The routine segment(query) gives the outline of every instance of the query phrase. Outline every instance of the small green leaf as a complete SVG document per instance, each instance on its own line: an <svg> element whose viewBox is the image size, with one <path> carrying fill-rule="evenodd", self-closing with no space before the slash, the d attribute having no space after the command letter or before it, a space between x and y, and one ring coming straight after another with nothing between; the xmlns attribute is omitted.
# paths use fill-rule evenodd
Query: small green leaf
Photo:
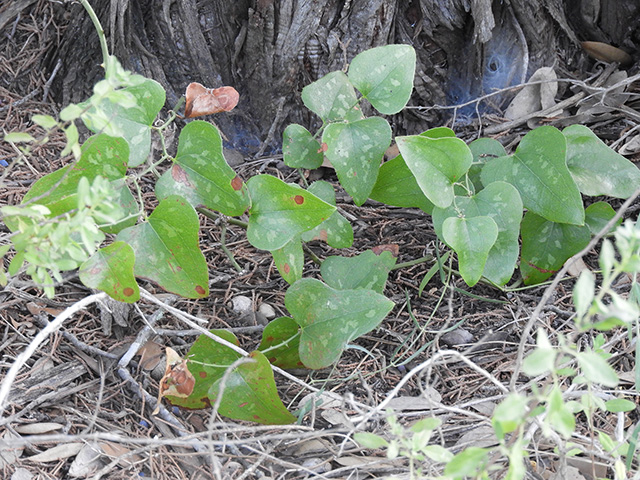
<svg viewBox="0 0 640 480"><path fill-rule="evenodd" d="M499 440L503 440L506 434L513 432L521 425L523 425L527 417L528 409L528 401L526 397L516 393L512 393L505 398L494 410L492 417L492 424Z"/></svg>
<svg viewBox="0 0 640 480"><path fill-rule="evenodd" d="M413 174L406 164L402 156L399 155L383 164L380 168L376 183L370 195L371 199L393 206L409 208L419 208L430 215L433 210L433 204L427 198L418 184Z"/></svg>
<svg viewBox="0 0 640 480"><path fill-rule="evenodd" d="M444 241L455 251L458 256L459 269L462 277L469 286L475 285L482 275L490 251L498 236L498 228L494 219L485 215L469 218L448 217L444 222L442 228Z"/></svg>
<svg viewBox="0 0 640 480"><path fill-rule="evenodd" d="M602 201L600 202L596 202L588 206L585 211L585 222L589 228L592 235L598 234L615 215L615 212L611 205ZM611 232L615 227L621 225L622 221L621 217L616 224L611 228Z"/></svg>
<svg viewBox="0 0 640 480"><path fill-rule="evenodd" d="M629 412L635 410L636 404L630 400L619 398L609 400L605 402L606 407L606 411L615 413L620 412Z"/></svg>
<svg viewBox="0 0 640 480"><path fill-rule="evenodd" d="M427 417L418 421L410 427L410 431L416 433L426 431L431 431L437 428L442 424L442 420L436 417Z"/></svg>
<svg viewBox="0 0 640 480"><path fill-rule="evenodd" d="M413 87L413 81L415 72L416 56L414 48L408 45L387 45L370 49L359 54L353 59L349 67L348 78L353 84L371 103L373 107L381 113L391 115L399 112L405 107L410 98Z"/></svg>
<svg viewBox="0 0 640 480"><path fill-rule="evenodd" d="M484 469L490 449L475 447L469 447L453 457L445 467L444 471L445 475L449 476L457 480L466 477L474 477Z"/></svg>
<svg viewBox="0 0 640 480"><path fill-rule="evenodd" d="M614 369L597 353L590 351L576 353L576 358L584 376L591 382L600 384L606 387L616 387L619 381L618 377Z"/></svg>
<svg viewBox="0 0 640 480"><path fill-rule="evenodd" d="M322 139L328 146L325 156L330 160L343 187L353 198L356 205L362 205L368 198L376 182L382 158L391 141L391 128L386 120L380 117L372 117L349 123L336 123L328 125L325 129Z"/></svg>
<svg viewBox="0 0 640 480"><path fill-rule="evenodd" d="M591 271L586 270L581 272L580 276L573 289L573 299L576 310L577 317L582 318L590 308L595 295L595 276Z"/></svg>
<svg viewBox="0 0 640 480"><path fill-rule="evenodd" d="M34 115L30 118L34 123L46 129L50 129L54 128L57 124L57 120L53 117L49 115Z"/></svg>
<svg viewBox="0 0 640 480"><path fill-rule="evenodd" d="M567 166L582 193L593 196L605 195L620 198L627 198L632 195L640 183L640 170L631 162L610 148L595 135L588 127L581 125L573 125L564 129L562 133L567 140Z"/></svg>
<svg viewBox="0 0 640 480"><path fill-rule="evenodd" d="M79 276L82 283L88 287L102 290L115 300L127 303L133 303L139 300L140 294L138 285L135 279L134 272L135 255L133 249L126 243L118 241L99 250L79 267Z"/></svg>
<svg viewBox="0 0 640 480"><path fill-rule="evenodd" d="M172 404L192 409L205 408L214 404L218 396L222 393L222 398L219 409L219 413L229 418L254 422L268 425L295 423L295 418L284 406L278 395L271 366L263 354L257 351L251 353L248 358L252 361L237 366L229 375L221 392L221 381L227 370L241 355L227 346L221 344L205 335L201 335L192 346L185 358L188 358L188 369L196 380L192 394L188 398L166 397ZM212 333L233 344L238 345L237 338L230 332L223 330L211 330Z"/></svg>
<svg viewBox="0 0 640 480"><path fill-rule="evenodd" d="M329 218L314 228L303 233L301 237L303 241L308 242L315 240L325 241L326 243L334 248L349 248L353 243L353 229L349 221L336 210ZM335 192L332 185L324 181L317 181L310 185L307 190L319 198L332 206L336 206Z"/></svg>
<svg viewBox="0 0 640 480"><path fill-rule="evenodd" d="M524 217L521 226L522 246L520 267L525 284L530 285L542 282L558 271L566 260L584 248L589 243L591 236L588 227L556 223L547 220L531 212L527 212Z"/></svg>
<svg viewBox="0 0 640 480"><path fill-rule="evenodd" d="M575 430L575 417L571 411L563 401L562 394L558 386L555 386L549 394L548 396L547 413L547 420L552 427L561 435L565 438L569 438Z"/></svg>
<svg viewBox="0 0 640 480"><path fill-rule="evenodd" d="M319 116L325 122L330 122L342 120L351 112L358 102L355 91L346 74L340 71L335 71L328 74L309 85L303 88L301 95L304 105Z"/></svg>
<svg viewBox="0 0 640 480"><path fill-rule="evenodd" d="M287 126L283 133L283 155L285 164L290 167L297 168L315 169L321 166L324 157L320 144L311 134L307 129L300 125L296 124L292 124Z"/></svg>
<svg viewBox="0 0 640 480"><path fill-rule="evenodd" d="M331 287L342 290L353 289L367 289L382 293L386 283L388 274L398 260L388 251L384 251L378 256L373 251L368 250L357 256L349 258L338 256L331 256L325 259L321 266L321 273L324 280Z"/></svg>
<svg viewBox="0 0 640 480"><path fill-rule="evenodd" d="M144 79L139 84L127 87L119 91L129 93L135 100L135 105L130 108L126 108L108 98L102 99L98 106L92 106L81 116L86 126L95 133L102 131L104 126L99 123L96 114L100 113L110 125L121 132L123 138L128 142L131 154L129 164L132 167L141 165L149 156L151 144L151 126L158 113L165 103L165 91L159 83L150 79Z"/></svg>
<svg viewBox="0 0 640 480"><path fill-rule="evenodd" d="M453 137L431 138L425 135L396 137L399 149L406 163L426 197L435 205L446 209L452 202L454 197L453 184L461 180L462 176L467 172L472 162L472 154L468 147L462 140Z"/></svg>
<svg viewBox="0 0 640 480"><path fill-rule="evenodd" d="M85 111L82 107L76 104L70 104L63 108L60 112L59 116L61 121L67 122L71 122L76 119L80 117L80 115Z"/></svg>
<svg viewBox="0 0 640 480"><path fill-rule="evenodd" d="M542 126L526 134L513 155L490 160L482 169L481 176L482 183L486 185L495 181L503 180L515 186L520 193L524 205L528 210L553 222L584 225L584 210L580 193L566 165L566 140L560 131L550 126Z"/></svg>
<svg viewBox="0 0 640 480"><path fill-rule="evenodd" d="M524 359L522 368L524 373L532 377L554 371L556 354L555 350L551 349L536 348Z"/></svg>
<svg viewBox="0 0 640 480"><path fill-rule="evenodd" d="M294 283L302 277L304 262L304 254L300 238L293 238L283 247L271 252L276 266L282 278L290 284Z"/></svg>
<svg viewBox="0 0 640 480"><path fill-rule="evenodd" d="M223 148L221 136L217 128L206 121L193 121L184 127L180 134L178 149L173 167L164 173L156 185L156 195L161 199L176 194L181 195L188 200L194 206L202 205L230 216L238 216L242 214L249 208L250 200L246 185L227 163L223 155Z"/></svg>
<svg viewBox="0 0 640 480"><path fill-rule="evenodd" d="M263 331L261 343L258 348L266 356L270 363L284 369L291 369L304 367L300 359L299 350L300 337L298 324L291 318L287 317L280 317L270 321Z"/></svg>
<svg viewBox="0 0 640 480"><path fill-rule="evenodd" d="M3 139L7 142L20 143L29 143L35 141L35 138L31 135L25 132L12 132L5 135Z"/></svg>
<svg viewBox="0 0 640 480"><path fill-rule="evenodd" d="M188 298L203 298L209 295L207 263L198 245L199 220L197 214L191 205L181 196L171 196L161 201L146 222L137 225L121 231L116 238L129 244L134 250L136 259L134 271L136 275L154 281L166 290Z"/></svg>
<svg viewBox="0 0 640 480"><path fill-rule="evenodd" d="M425 455L431 459L436 462L444 463L448 462L453 459L454 455L450 451L443 447L439 445L429 445L422 448L421 450Z"/></svg>
<svg viewBox="0 0 640 480"><path fill-rule="evenodd" d="M367 432L358 432L353 435L355 441L359 443L362 447L372 449L378 449L386 447L390 444L383 438L375 434Z"/></svg>
<svg viewBox="0 0 640 480"><path fill-rule="evenodd" d="M307 368L318 369L326 367L337 361L348 343L376 327L391 310L394 304L383 296L370 290L336 290L315 279L303 278L289 288L285 296L285 305L302 330L300 342L300 358Z"/></svg>
<svg viewBox="0 0 640 480"><path fill-rule="evenodd" d="M275 177L268 175L258 175L251 178L247 183L252 200L247 236L253 246L260 249L272 251L284 247L288 242L325 221L335 212L336 208L323 201L311 193L302 189L296 185L287 184Z"/></svg>

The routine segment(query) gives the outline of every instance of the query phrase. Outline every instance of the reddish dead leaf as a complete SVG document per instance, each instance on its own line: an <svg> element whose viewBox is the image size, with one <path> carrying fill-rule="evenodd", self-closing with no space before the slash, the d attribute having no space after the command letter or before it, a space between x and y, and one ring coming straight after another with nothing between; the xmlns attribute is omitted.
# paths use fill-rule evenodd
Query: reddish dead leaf
<svg viewBox="0 0 640 480"><path fill-rule="evenodd" d="M317 153L323 153L327 151L328 150L328 146L324 141L321 145L320 149L318 149Z"/></svg>
<svg viewBox="0 0 640 480"><path fill-rule="evenodd" d="M396 244L386 244L384 245L380 245L376 246L371 249L372 250L374 254L379 255L383 252L386 251L390 252L393 256L397 258L399 254L399 246Z"/></svg>
<svg viewBox="0 0 640 480"><path fill-rule="evenodd" d="M185 118L190 118L232 110L237 104L239 100L239 93L232 87L226 86L213 89L209 89L198 83L195 82L188 85L186 92Z"/></svg>
<svg viewBox="0 0 640 480"><path fill-rule="evenodd" d="M182 359L172 348L166 346L166 366L165 373L160 382L159 386L158 403L153 413L154 415L158 413L160 404L162 398L169 395L181 398L187 398L193 391L195 384L195 378L188 369L186 359Z"/></svg>

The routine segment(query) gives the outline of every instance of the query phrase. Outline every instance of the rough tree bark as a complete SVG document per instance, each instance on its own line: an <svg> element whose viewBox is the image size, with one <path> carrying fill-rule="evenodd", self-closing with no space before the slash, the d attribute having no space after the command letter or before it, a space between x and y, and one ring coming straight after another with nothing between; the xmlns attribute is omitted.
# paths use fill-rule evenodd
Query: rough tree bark
<svg viewBox="0 0 640 480"><path fill-rule="evenodd" d="M105 28L112 50L127 68L156 79L167 89L168 107L175 104L189 82L197 81L211 87L231 84L240 91L241 101L236 111L215 120L233 145L247 153L255 153L271 131L270 147L276 148L281 131L287 123L296 122L311 126L316 120L301 107L300 92L302 87L332 70L345 68L356 54L373 46L394 43L410 43L416 48L418 59L413 105L426 106L471 100L480 95L524 81L540 66L558 65L562 68L579 69L584 56L580 49L579 40L599 40L624 48L632 54L640 43L640 7L635 0L319 0L302 2L294 0L163 0L91 0ZM52 53L51 63L62 57L65 66L56 86L61 103L83 100L102 73L98 65L100 56L94 28L80 6L65 7L72 10L61 51ZM420 111L412 110L395 117L395 129L412 133L443 120L438 110ZM508 97L492 97L483 109L503 106Z"/></svg>

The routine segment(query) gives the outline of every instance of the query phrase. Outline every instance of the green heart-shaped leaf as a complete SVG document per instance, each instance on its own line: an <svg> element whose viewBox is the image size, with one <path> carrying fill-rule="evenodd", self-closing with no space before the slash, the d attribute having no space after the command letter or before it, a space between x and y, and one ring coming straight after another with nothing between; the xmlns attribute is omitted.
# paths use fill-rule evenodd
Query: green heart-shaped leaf
<svg viewBox="0 0 640 480"><path fill-rule="evenodd" d="M140 297L138 284L135 279L134 272L135 255L133 249L126 243L118 241L99 250L80 266L79 273L80 280L88 287L98 289L103 291L116 300L127 303L136 302Z"/></svg>
<svg viewBox="0 0 640 480"><path fill-rule="evenodd" d="M223 155L223 145L218 129L209 123L202 121L191 121L182 131L179 138L178 150L173 167L162 175L156 184L156 194L158 198L162 199L174 194L183 196L194 206L202 205L230 216L239 216L251 205L246 185L227 163Z"/></svg>
<svg viewBox="0 0 640 480"><path fill-rule="evenodd" d="M384 289L389 273L395 264L397 260L389 251L384 251L378 256L372 250L367 250L359 255L351 258L336 256L331 256L325 259L321 266L321 273L324 280L331 287L342 290L353 289L367 289L382 293Z"/></svg>
<svg viewBox="0 0 640 480"><path fill-rule="evenodd" d="M129 166L134 167L143 163L149 155L151 144L151 126L157 115L165 103L165 91L158 82L145 78L141 83L117 91L129 93L135 99L136 105L126 109L121 105L106 98L101 101L98 108L102 113L101 117L105 117L127 142L130 149ZM92 116L97 112L96 107L91 107L82 117L85 124L91 131L97 133L103 130L103 124L92 121Z"/></svg>
<svg viewBox="0 0 640 480"><path fill-rule="evenodd" d="M433 225L437 235L443 240L442 226L446 218L456 217L461 213L466 218L484 216L493 218L498 228L498 236L489 253L482 275L492 282L498 285L505 285L512 277L518 257L519 249L519 237L523 206L518 191L510 184L503 182L494 182L474 196L470 197L457 197L455 202L456 208L452 206L446 209L435 208L433 212Z"/></svg>
<svg viewBox="0 0 640 480"><path fill-rule="evenodd" d="M291 239L284 247L271 252L276 266L281 276L287 283L292 284L301 278L302 278L304 263L304 254L301 241L299 237Z"/></svg>
<svg viewBox="0 0 640 480"><path fill-rule="evenodd" d="M271 321L264 329L261 342L258 348L268 359L270 363L284 369L300 368L304 366L300 360L299 353L299 345L300 341L299 328L298 324L290 317L280 317Z"/></svg>
<svg viewBox="0 0 640 480"><path fill-rule="evenodd" d="M378 325L391 310L394 304L383 296L370 290L361 289L355 290L336 290L315 279L305 278L300 280L288 289L285 298L285 305L302 330L300 342L300 358L303 364L309 368L316 369L327 367L339 359L348 342L370 331Z"/></svg>
<svg viewBox="0 0 640 480"><path fill-rule="evenodd" d="M531 212L527 212L524 217L521 226L522 245L520 270L525 284L530 285L542 282L558 271L566 260L581 250L589 243L591 236L588 226L579 226L552 222Z"/></svg>
<svg viewBox="0 0 640 480"><path fill-rule="evenodd" d="M319 116L325 122L330 122L342 120L350 114L358 102L355 91L346 74L340 71L335 71L328 74L309 85L303 88L301 95L304 105Z"/></svg>
<svg viewBox="0 0 640 480"><path fill-rule="evenodd" d="M119 138L110 137L104 134L93 136L86 140L82 147L80 160L74 164L55 171L37 180L22 200L23 204L39 196L38 203L48 207L53 217L77 208L76 196L78 183L82 177L86 177L91 183L96 177L101 176L109 180L123 179L126 173L129 150L127 143Z"/></svg>
<svg viewBox="0 0 640 480"><path fill-rule="evenodd" d="M308 242L315 240L322 240L334 248L347 248L352 245L354 236L352 227L348 220L336 210L329 218L316 227L303 233L301 237L303 241ZM309 186L308 191L312 193L322 200L331 205L336 206L335 192L332 185L327 182L321 181L317 181Z"/></svg>
<svg viewBox="0 0 640 480"><path fill-rule="evenodd" d="M272 251L284 247L288 242L297 237L302 233L318 225L330 217L336 209L309 192L304 190L298 186L287 184L275 177L268 175L258 175L251 178L247 183L252 200L247 236L253 246L260 249Z"/></svg>
<svg viewBox="0 0 640 480"><path fill-rule="evenodd" d="M453 184L459 181L468 170L472 162L472 154L467 145L460 139L447 136L435 139L425 135L415 135L396 138L398 146L404 160L416 179L417 183L425 195L433 204L442 208L446 208L452 203L454 196Z"/></svg>
<svg viewBox="0 0 640 480"><path fill-rule="evenodd" d="M414 48L408 45L387 45L370 49L359 54L353 59L349 67L348 78L353 84L371 103L373 107L381 113L390 115L397 113L405 107L410 98L413 87L413 81L415 72L416 56Z"/></svg>
<svg viewBox="0 0 640 480"><path fill-rule="evenodd" d="M572 176L582 193L593 196L606 195L618 198L629 198L640 184L640 170L631 162L610 148L595 135L588 127L581 125L573 125L566 128L562 132L567 141L567 166Z"/></svg>
<svg viewBox="0 0 640 480"><path fill-rule="evenodd" d="M328 146L325 156L330 160L343 187L353 198L356 205L362 205L368 198L376 182L382 158L391 141L391 128L386 120L380 117L373 117L349 123L337 123L328 125L325 129L322 139Z"/></svg>
<svg viewBox="0 0 640 480"><path fill-rule="evenodd" d="M498 227L494 219L488 216L478 216L470 218L449 217L443 222L442 232L445 242L451 246L458 256L460 273L465 282L470 286L475 285L482 275L490 251L498 237Z"/></svg>
<svg viewBox="0 0 640 480"><path fill-rule="evenodd" d="M285 164L293 168L298 168L315 169L321 166L324 157L320 144L311 134L307 129L300 125L296 124L291 124L283 131L283 156Z"/></svg>
<svg viewBox="0 0 640 480"><path fill-rule="evenodd" d="M401 154L381 165L376 183L370 195L371 199L393 206L409 208L419 208L430 215L433 210L434 205L427 198L418 184L413 174L404 161Z"/></svg>
<svg viewBox="0 0 640 480"><path fill-rule="evenodd" d="M483 167L481 175L482 183L487 185L495 181L505 181L512 184L519 190L524 206L529 210L553 222L584 225L584 210L580 193L566 165L566 139L556 127L542 126L526 134L513 155L492 160Z"/></svg>
<svg viewBox="0 0 640 480"><path fill-rule="evenodd" d="M136 275L154 281L166 290L188 298L200 298L208 296L208 269L206 261L198 245L198 237L199 223L197 214L191 205L181 196L171 196L161 201L146 222L121 231L115 239L129 243L134 250L136 259L134 271Z"/></svg>
<svg viewBox="0 0 640 480"><path fill-rule="evenodd" d="M265 424L287 424L295 422L295 418L284 406L278 396L272 369L267 359L261 352L255 351L250 354L248 358L254 361L238 365L227 377L222 394L219 413L229 418ZM185 398L170 396L165 397L173 404L191 409L207 408L214 404L221 390L221 381L227 370L241 355L230 348L217 342L205 335L201 335L188 352L188 368L196 381L193 391L189 397ZM230 332L223 330L211 330L212 333L233 344L238 345L237 338Z"/></svg>

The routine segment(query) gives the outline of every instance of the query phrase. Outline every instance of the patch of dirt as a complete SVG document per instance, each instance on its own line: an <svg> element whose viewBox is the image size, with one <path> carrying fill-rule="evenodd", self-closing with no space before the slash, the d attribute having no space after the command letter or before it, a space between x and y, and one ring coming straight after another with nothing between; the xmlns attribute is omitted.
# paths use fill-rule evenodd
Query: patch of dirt
<svg viewBox="0 0 640 480"><path fill-rule="evenodd" d="M144 363L135 354L142 345L170 346L184 356L200 332L149 300L118 311L110 304L92 304L77 311L30 354L11 386L7 407L0 420L0 471L3 478L62 479L79 473L81 478L128 479L138 477L161 479L258 478L377 478L392 474L407 475L407 462L387 460L382 451L364 451L345 436L353 431L355 419L368 417L363 429L385 434L384 407L388 399L406 397L419 408L399 405L394 408L403 424L429 415L443 419L437 441L457 452L468 437L490 423L491 411L510 389L524 387L531 380L518 372L521 352L534 345L536 327L559 333L572 332L572 279L561 280L536 318L531 316L540 303L547 286L502 290L483 284L471 289L453 272L457 264L450 261L418 293L425 274L446 248L438 242L428 216L418 211L387 207L370 201L359 209L339 194L338 207L351 216L355 234L354 247L338 251L316 242L309 246L320 259L333 255L351 256L381 244L399 245L398 264L428 258L392 271L384 294L397 305L379 328L359 338L334 367L318 371L295 371L300 383L276 376L279 393L287 406L295 412L302 398L316 388L342 396L340 405L316 408L301 417L299 426L260 426L227 420L208 411L182 411L165 404L158 415L152 415L164 362L160 354ZM283 296L288 286L280 277L269 254L251 247L242 228L229 224L225 241L243 271L238 273L220 248L221 229L218 223L201 215L200 244L209 265L211 296L201 301L178 299L142 281L142 286L160 301L201 320L200 327L228 329L236 333L244 350L250 351L259 344L263 325L258 315L240 315L231 308L231 300L242 294L250 299L254 313L262 305L270 305L277 316L286 315ZM39 68L60 35L49 2L40 1L30 16L17 19L1 43L6 47L0 55L0 122L4 132L26 131L39 138L43 134L29 119L35 114L57 115L59 108L45 96L50 79ZM16 275L0 293L2 379L19 356L25 353L40 331L63 312L94 293L82 285L75 274L70 274L51 301L23 275ZM35 180L70 161L57 155L66 142L62 134L55 134L43 145L34 146L26 160L14 146L0 142L0 155L10 166L1 168L0 206L17 204ZM299 184L298 172L286 168L278 156L247 160L237 170L246 179L258 173L268 173ZM606 334L617 372L628 373L634 368L633 345L621 331ZM620 139L635 117L621 109L590 125L603 139ZM533 475L543 475L553 468L553 445L539 444L538 463L527 467ZM527 132L526 126L514 125L494 133L506 145L514 143ZM591 419L599 428L612 433L617 424L615 413ZM474 124L457 129L460 137L471 141L479 132ZM305 276L318 276L319 268L310 259L305 266ZM146 180L145 197L152 207L153 178ZM484 127L497 130L502 120L487 118ZM597 270L597 248L584 259ZM625 215L635 218L640 207L637 201ZM578 342L592 343L591 333L584 333ZM578 433L586 432L586 418L582 420ZM330 169L324 177L337 185ZM11 233L1 224L0 238ZM52 454L43 460L36 456L45 452Z"/></svg>

